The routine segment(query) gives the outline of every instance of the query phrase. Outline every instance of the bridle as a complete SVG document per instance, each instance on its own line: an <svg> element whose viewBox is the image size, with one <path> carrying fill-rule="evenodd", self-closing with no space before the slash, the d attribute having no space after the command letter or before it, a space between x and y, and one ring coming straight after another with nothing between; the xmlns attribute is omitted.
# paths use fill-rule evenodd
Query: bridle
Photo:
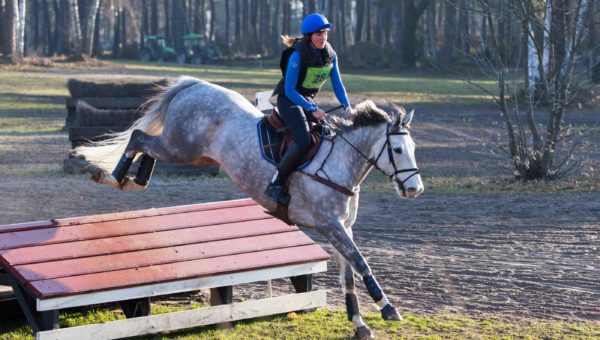
<svg viewBox="0 0 600 340"><path fill-rule="evenodd" d="M336 137L338 136L354 149L358 153L372 166L398 184L405 196L406 194L406 189L404 185L408 180L419 173L419 168L414 168L398 169L393 156L393 152L390 140L390 136L397 135L409 135L408 131L400 130L407 127L403 123L397 131L391 130L391 123L388 122L386 128L386 140L378 154L378 156L374 159L367 156L359 149L348 140L341 133L337 133ZM391 175L387 173L377 164L386 147L387 146L388 157L394 171ZM398 177L398 174L412 172L409 176L402 180ZM328 127L335 130L335 128L328 123L324 122Z"/></svg>

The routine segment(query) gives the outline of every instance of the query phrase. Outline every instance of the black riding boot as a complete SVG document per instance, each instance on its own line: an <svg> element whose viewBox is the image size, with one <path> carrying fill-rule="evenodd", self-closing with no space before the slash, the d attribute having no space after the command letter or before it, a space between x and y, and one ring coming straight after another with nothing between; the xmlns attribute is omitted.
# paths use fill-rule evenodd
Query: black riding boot
<svg viewBox="0 0 600 340"><path fill-rule="evenodd" d="M289 176L297 167L305 154L304 153L295 142L285 153L280 162L278 168L277 178L269 184L264 193L269 196L277 203L288 207L290 198L285 189L285 184Z"/></svg>

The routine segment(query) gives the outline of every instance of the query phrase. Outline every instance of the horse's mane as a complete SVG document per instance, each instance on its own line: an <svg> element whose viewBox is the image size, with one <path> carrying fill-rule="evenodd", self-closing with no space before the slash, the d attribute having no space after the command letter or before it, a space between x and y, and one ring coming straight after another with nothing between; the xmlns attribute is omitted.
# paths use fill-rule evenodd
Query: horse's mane
<svg viewBox="0 0 600 340"><path fill-rule="evenodd" d="M348 131L363 127L374 126L385 123L388 123L395 119L398 114L402 116L405 114L405 109L393 105L394 111L391 115L376 106L374 102L370 100L365 100L355 106L356 114L350 119L348 119L337 116L330 116L333 124L341 131Z"/></svg>

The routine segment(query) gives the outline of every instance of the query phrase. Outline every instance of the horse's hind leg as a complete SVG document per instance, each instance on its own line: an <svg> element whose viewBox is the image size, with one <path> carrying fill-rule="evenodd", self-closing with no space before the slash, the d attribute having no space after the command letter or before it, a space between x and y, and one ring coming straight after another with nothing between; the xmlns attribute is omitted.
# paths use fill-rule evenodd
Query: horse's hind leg
<svg viewBox="0 0 600 340"><path fill-rule="evenodd" d="M156 161L154 158L146 154L144 154L141 158L139 166L135 178L131 179L130 177L124 177L123 181L121 181L121 190L128 191L141 190L146 188L152 175Z"/></svg>
<svg viewBox="0 0 600 340"><path fill-rule="evenodd" d="M318 227L317 230L327 238L330 243L348 262L357 273L362 276L364 282L369 294L373 300L381 309L381 315L386 320L396 321L402 319L394 306L390 303L373 275L369 266L340 221L335 221L324 227Z"/></svg>
<svg viewBox="0 0 600 340"><path fill-rule="evenodd" d="M165 145L161 136L155 136L149 135L140 130L134 130L125 152L124 156L142 153L143 155L141 159L139 168L135 178L133 179L127 177L122 184L122 189L127 191L134 190L144 189L147 185L150 179L157 159L172 163L189 163L193 161L192 155L187 155L173 151Z"/></svg>

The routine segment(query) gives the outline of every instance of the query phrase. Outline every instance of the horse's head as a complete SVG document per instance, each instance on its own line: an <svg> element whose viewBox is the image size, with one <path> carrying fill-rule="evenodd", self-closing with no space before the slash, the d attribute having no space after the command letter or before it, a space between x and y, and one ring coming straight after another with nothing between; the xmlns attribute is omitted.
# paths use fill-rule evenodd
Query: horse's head
<svg viewBox="0 0 600 340"><path fill-rule="evenodd" d="M385 128L384 132L373 146L371 161L373 165L392 179L401 198L415 198L424 191L424 187L419 172L415 158L415 144L410 134L410 125L415 111L411 111L407 118L405 110L399 106L392 105L393 113L387 114L378 108L372 102L368 101L357 105L357 114L371 110L378 111L385 115Z"/></svg>

